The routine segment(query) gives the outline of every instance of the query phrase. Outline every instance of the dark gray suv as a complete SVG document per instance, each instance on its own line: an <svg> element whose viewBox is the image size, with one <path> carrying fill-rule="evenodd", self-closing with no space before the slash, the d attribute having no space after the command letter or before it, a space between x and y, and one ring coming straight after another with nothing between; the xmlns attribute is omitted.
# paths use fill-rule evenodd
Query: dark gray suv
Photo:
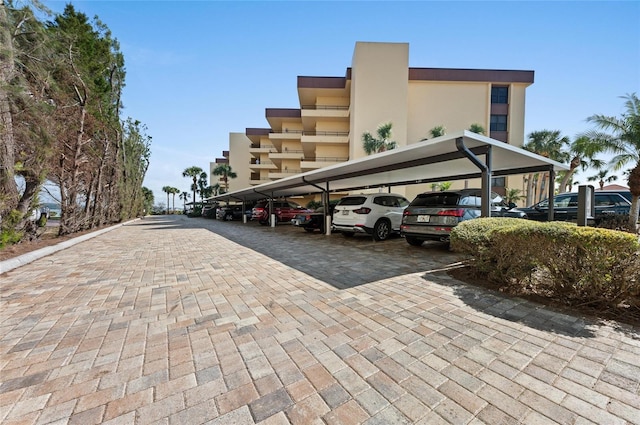
<svg viewBox="0 0 640 425"><path fill-rule="evenodd" d="M630 191L605 191L595 190L595 215L594 220L596 225L604 218L608 216L621 215L629 215L631 204L631 195ZM577 221L578 213L578 192L556 194L553 199L555 221ZM548 221L549 200L544 200L528 208L521 208L527 215L529 219L540 221Z"/></svg>
<svg viewBox="0 0 640 425"><path fill-rule="evenodd" d="M401 234L410 245L419 246L426 240L432 240L444 242L448 242L453 228L463 221L479 217L481 213L481 189L464 189L459 190L421 193L417 196L404 211L401 228ZM500 195L491 192L491 216L526 218L525 213L506 204Z"/></svg>

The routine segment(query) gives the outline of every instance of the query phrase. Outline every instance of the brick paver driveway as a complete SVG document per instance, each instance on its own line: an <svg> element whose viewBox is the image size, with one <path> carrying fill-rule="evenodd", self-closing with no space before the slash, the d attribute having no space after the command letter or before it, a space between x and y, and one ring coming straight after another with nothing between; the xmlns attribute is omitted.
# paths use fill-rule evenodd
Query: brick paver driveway
<svg viewBox="0 0 640 425"><path fill-rule="evenodd" d="M640 329L593 322L457 282L445 270L456 265L457 257L437 245L414 248L398 238L376 244L369 239L311 234L290 226L272 228L240 223L164 216L135 221L0 276L0 421L4 424L254 424L441 424L589 424L640 424Z"/></svg>

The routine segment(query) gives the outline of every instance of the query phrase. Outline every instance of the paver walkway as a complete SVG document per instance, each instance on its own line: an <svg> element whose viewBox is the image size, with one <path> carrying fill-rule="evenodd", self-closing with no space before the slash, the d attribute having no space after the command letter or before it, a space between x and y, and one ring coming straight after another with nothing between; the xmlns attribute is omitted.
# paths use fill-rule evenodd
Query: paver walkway
<svg viewBox="0 0 640 425"><path fill-rule="evenodd" d="M0 332L0 423L5 424L410 424L640 424L640 330L627 326L594 323L518 299L512 299L458 282L445 273L458 259L437 246L411 247L400 239L376 243L364 238L312 235L290 226L271 228L239 223L165 216L138 220L1 275Z"/></svg>

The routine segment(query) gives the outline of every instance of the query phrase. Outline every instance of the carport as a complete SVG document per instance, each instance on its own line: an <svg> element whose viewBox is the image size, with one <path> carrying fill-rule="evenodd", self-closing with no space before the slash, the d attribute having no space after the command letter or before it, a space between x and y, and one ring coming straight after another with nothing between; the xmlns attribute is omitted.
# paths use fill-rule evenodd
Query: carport
<svg viewBox="0 0 640 425"><path fill-rule="evenodd" d="M488 137L467 131L447 135L346 162L212 197L210 200L235 200L244 202L262 199L270 199L322 193L325 206L328 202L328 194L332 192L343 192L381 187L388 187L456 180L481 179L482 198L481 215L488 218L491 214L490 203L491 181L492 177L543 172L550 172L550 181L555 181L556 171L569 170L568 166L528 151ZM548 199L554 196L554 186L549 184ZM553 219L553 203L549 204L549 220Z"/></svg>

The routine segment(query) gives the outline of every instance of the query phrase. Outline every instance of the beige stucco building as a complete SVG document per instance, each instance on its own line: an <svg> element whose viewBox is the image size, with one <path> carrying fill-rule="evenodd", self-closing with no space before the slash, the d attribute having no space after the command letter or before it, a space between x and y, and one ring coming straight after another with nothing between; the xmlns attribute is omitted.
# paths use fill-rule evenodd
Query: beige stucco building
<svg viewBox="0 0 640 425"><path fill-rule="evenodd" d="M239 177L230 181L230 190L237 190L303 172L365 156L362 139L363 133L368 132L375 136L378 126L387 123L392 123L392 139L401 147L432 137L429 131L442 125L448 134L468 129L475 123L483 127L489 137L518 146L524 144L525 92L527 87L533 83L534 71L428 68L409 68L409 43L389 43L357 42L351 64L343 77L321 77L297 76L297 87L300 105L295 108L266 108L267 128L247 128L244 133L230 133L229 150L220 161L227 160ZM505 187L521 187L522 177L494 178L493 190L501 194ZM392 190L409 198L433 188L417 185ZM452 187L467 185L472 188L478 182L455 182Z"/></svg>

